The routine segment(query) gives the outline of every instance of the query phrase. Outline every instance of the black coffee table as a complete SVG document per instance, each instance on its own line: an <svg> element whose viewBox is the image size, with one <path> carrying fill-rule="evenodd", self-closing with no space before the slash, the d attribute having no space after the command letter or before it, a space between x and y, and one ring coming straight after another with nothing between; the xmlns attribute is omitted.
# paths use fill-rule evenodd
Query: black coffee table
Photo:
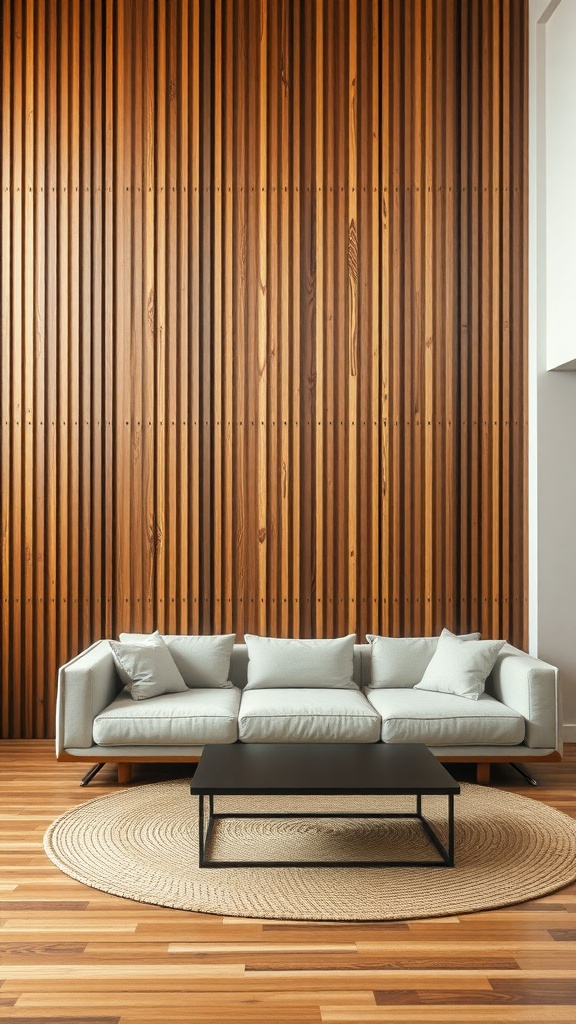
<svg viewBox="0 0 576 1024"><path fill-rule="evenodd" d="M237 744L205 746L189 790L199 799L199 867L374 867L389 866L450 867L454 865L454 798L460 791L460 786L424 745L418 744ZM256 819L317 818L367 819L408 818L417 819L440 856L433 860L325 861L263 861L211 860L206 857L206 851L215 822L221 819L244 818ZM415 811L402 813L370 814L311 812L272 813L215 812L214 797L221 796L273 796L277 795L338 796L415 796ZM423 814L422 799L434 795L447 796L448 842L445 846ZM208 797L207 829L205 825L205 801Z"/></svg>

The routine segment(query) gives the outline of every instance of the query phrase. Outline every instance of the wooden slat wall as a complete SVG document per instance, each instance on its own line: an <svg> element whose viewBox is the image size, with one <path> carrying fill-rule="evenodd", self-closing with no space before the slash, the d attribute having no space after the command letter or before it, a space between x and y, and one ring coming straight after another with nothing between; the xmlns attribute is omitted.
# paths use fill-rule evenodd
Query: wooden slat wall
<svg viewBox="0 0 576 1024"><path fill-rule="evenodd" d="M51 736L57 665L95 639L127 630L317 636L372 631L406 636L475 628L524 646L526 638L526 3L518 0L2 0L1 117L2 736Z"/></svg>

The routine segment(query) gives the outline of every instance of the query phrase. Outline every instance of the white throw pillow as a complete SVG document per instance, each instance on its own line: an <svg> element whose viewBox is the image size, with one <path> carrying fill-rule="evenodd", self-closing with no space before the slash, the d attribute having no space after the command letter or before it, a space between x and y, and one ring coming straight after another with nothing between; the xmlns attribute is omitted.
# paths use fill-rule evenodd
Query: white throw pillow
<svg viewBox="0 0 576 1024"><path fill-rule="evenodd" d="M371 677L370 688L413 688L422 678L437 648L439 637L412 637L398 638L367 634L367 639L371 646ZM461 635L460 639L468 641L480 639L480 632Z"/></svg>
<svg viewBox="0 0 576 1024"><path fill-rule="evenodd" d="M264 637L246 634L245 639L249 657L246 690L284 687L358 689L352 678L355 635L332 639L287 639Z"/></svg>
<svg viewBox="0 0 576 1024"><path fill-rule="evenodd" d="M475 700L484 692L485 682L495 663L499 653L506 641L501 640L471 640L465 641L445 629L442 633L435 652L420 682L414 688L453 694Z"/></svg>
<svg viewBox="0 0 576 1024"><path fill-rule="evenodd" d="M234 685L229 681L231 656L235 640L235 633L226 635L165 635L163 638L185 683L188 688L230 688ZM143 635L122 633L119 638L123 642L140 642L144 639Z"/></svg>
<svg viewBox="0 0 576 1024"><path fill-rule="evenodd" d="M118 673L127 691L134 700L146 699L166 693L183 692L188 689L167 647L159 633L156 633L137 644L109 641L111 650Z"/></svg>

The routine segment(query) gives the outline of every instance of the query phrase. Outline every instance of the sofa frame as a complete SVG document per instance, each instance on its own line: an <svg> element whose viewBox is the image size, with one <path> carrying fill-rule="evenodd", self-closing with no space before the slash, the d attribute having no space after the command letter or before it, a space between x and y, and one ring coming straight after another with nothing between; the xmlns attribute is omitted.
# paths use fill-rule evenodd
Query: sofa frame
<svg viewBox="0 0 576 1024"><path fill-rule="evenodd" d="M202 753L202 746L179 747L157 746L121 748L101 747L92 741L92 721L114 698L122 688L107 640L99 640L59 669L56 720L56 754L58 761L88 763L92 765L79 784L86 786L105 764L116 764L119 784L130 783L132 765L140 763L198 763ZM519 765L542 762L559 762L562 758L561 696L557 668L510 645L505 644L486 683L486 692L524 716L526 725L525 742L512 746L473 746L429 747L442 763L475 763L478 783L489 784L491 764L510 763L531 783L536 781ZM370 644L356 644L354 650L354 679L362 689L370 683ZM244 644L234 644L230 668L230 681L241 688L246 684L248 652Z"/></svg>

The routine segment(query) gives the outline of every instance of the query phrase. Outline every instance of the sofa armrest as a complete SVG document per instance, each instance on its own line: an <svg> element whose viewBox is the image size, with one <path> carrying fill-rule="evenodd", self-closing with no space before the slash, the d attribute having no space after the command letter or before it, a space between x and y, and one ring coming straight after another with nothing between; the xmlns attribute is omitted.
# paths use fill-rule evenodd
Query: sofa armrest
<svg viewBox="0 0 576 1024"><path fill-rule="evenodd" d="M111 650L107 640L100 640L59 669L56 711L56 752L58 757L67 747L90 747L93 743L93 720L116 697L122 686L116 671Z"/></svg>
<svg viewBox="0 0 576 1024"><path fill-rule="evenodd" d="M506 643L502 649L487 682L486 690L503 704L523 714L526 724L525 743L532 748L552 748L562 752L561 701L557 668Z"/></svg>

